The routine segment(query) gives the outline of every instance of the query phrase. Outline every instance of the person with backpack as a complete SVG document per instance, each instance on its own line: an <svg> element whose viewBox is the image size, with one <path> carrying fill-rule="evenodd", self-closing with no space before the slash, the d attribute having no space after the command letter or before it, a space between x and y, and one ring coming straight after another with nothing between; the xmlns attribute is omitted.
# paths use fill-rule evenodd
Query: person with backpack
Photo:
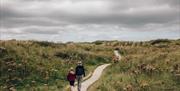
<svg viewBox="0 0 180 91"><path fill-rule="evenodd" d="M67 76L67 80L69 81L70 85L70 87L71 91L74 91L74 85L76 77L76 75L74 71L73 67L71 67L69 72Z"/></svg>
<svg viewBox="0 0 180 91"><path fill-rule="evenodd" d="M83 66L81 61L79 61L77 66L76 69L76 77L78 84L78 91L82 90L81 89L81 86L82 78L85 77L85 71L84 66Z"/></svg>

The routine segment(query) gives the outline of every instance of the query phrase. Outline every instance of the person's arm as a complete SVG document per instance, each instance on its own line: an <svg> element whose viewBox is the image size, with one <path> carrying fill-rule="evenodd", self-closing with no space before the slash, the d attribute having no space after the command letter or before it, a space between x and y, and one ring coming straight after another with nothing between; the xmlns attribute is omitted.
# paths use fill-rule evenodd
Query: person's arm
<svg viewBox="0 0 180 91"><path fill-rule="evenodd" d="M74 74L75 80L76 78L76 74Z"/></svg>
<svg viewBox="0 0 180 91"><path fill-rule="evenodd" d="M83 65L83 74L85 78L85 70Z"/></svg>

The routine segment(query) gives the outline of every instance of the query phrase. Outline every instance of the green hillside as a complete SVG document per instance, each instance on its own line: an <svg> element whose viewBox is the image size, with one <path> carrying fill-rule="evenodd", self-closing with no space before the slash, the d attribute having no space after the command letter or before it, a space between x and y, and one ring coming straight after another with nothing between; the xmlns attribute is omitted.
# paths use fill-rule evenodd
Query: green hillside
<svg viewBox="0 0 180 91"><path fill-rule="evenodd" d="M123 57L122 61L107 68L102 77L99 81L90 88L90 91L122 91L120 90L131 91L131 89L137 91L160 91L165 90L169 91L168 89L176 91L180 90L180 81L179 77L180 67L180 40L156 40L145 42L135 42L107 41L97 41L90 43L86 42L80 43L75 43L71 42L67 43L54 43L42 41L43 42L35 41L21 41L13 40L5 41L1 40L0 43L0 91L9 91L9 89L16 89L19 91L56 91L63 91L67 84L66 76L68 71L71 66L75 67L78 61L82 61L85 66L87 74L100 64L110 63L113 53L114 48L121 48L120 54L121 53Z"/></svg>
<svg viewBox="0 0 180 91"><path fill-rule="evenodd" d="M180 91L180 40L173 41L167 40L153 40L155 41L150 41L146 43L135 43L133 47L131 44L123 47L124 53L124 55L122 61L116 64L114 64L106 70L105 71L101 79L91 87L90 87L89 91ZM121 47L118 45L116 45L116 47Z"/></svg>
<svg viewBox="0 0 180 91"><path fill-rule="evenodd" d="M0 69L1 67L0 76L0 91L3 91L11 88L15 88L19 91L23 90L27 91L31 89L33 89L43 91L44 86L49 86L50 90L54 91L54 89L62 90L67 84L66 76L70 67L75 67L78 61L82 61L85 66L87 73L91 71L98 65L106 62L110 59L110 55L108 53L104 54L104 52L111 49L103 47L100 47L96 45L92 44L78 44L70 43L64 44L60 43L58 44L46 42L30 41L21 41L12 40L8 41L0 41Z"/></svg>

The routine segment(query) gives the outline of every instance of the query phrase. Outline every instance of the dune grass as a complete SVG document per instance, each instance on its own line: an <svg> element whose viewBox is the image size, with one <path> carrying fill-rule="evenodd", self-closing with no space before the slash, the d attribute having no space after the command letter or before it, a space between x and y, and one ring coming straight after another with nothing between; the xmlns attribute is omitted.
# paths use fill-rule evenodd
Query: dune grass
<svg viewBox="0 0 180 91"><path fill-rule="evenodd" d="M144 42L114 41L97 41L90 43L86 42L82 43L55 43L43 41L21 41L13 40L5 41L1 40L0 43L0 91L7 91L11 89L15 89L18 91L64 91L64 89L68 84L66 77L68 71L70 67L75 67L78 61L82 61L85 66L87 74L92 71L96 67L101 64L110 63L113 53L113 49L117 47L121 49L120 53L121 53L123 57L122 61L117 64L114 64L106 69L101 79L88 90L93 91L132 91L130 90L139 91L178 91L180 87L179 73L180 67L180 40L156 40Z"/></svg>
<svg viewBox="0 0 180 91"><path fill-rule="evenodd" d="M68 44L44 42L32 41L21 41L11 40L9 41L0 41L1 52L0 55L0 75L0 90L16 89L19 91L29 91L33 90L38 91L43 91L48 88L48 91L63 90L64 88L68 83L66 79L66 76L70 67L75 67L78 61L82 61L85 67L86 71L87 74L94 69L97 65L108 62L109 57L105 54L104 56L101 51L97 51L101 48L95 45L75 44Z"/></svg>
<svg viewBox="0 0 180 91"><path fill-rule="evenodd" d="M110 65L112 66L107 69L106 69L101 79L91 86L88 91L180 91L180 48L179 44L180 42L179 40L175 41L160 41L160 43L158 39L158 41L153 41L149 42L149 45L144 46L140 45L136 46L127 46L124 49L126 52L123 57L122 61L116 64Z"/></svg>

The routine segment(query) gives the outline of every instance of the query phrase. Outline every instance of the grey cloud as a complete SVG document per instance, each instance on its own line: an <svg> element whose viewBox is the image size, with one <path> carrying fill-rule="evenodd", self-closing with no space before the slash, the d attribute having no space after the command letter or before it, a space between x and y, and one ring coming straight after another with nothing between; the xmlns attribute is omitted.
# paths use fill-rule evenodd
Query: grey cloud
<svg viewBox="0 0 180 91"><path fill-rule="evenodd" d="M142 12L131 14L124 14L126 13L118 14L102 15L64 15L63 17L61 14L57 14L49 17L52 17L60 21L62 20L65 21L65 20L76 24L76 23L83 24L119 24L131 27L136 26L142 26L146 24L153 23L158 23L163 24L169 22L177 21L178 17L178 13L173 11L151 11L147 12ZM59 16L62 16L63 18L64 19L59 18Z"/></svg>
<svg viewBox="0 0 180 91"><path fill-rule="evenodd" d="M23 30L27 35L27 33L38 34L58 34L59 32L60 31L55 29L51 28L53 29L49 29L35 28L28 28Z"/></svg>
<svg viewBox="0 0 180 91"><path fill-rule="evenodd" d="M163 3L171 5L172 7L176 6L174 7L179 7L180 3L180 0L159 0L160 3Z"/></svg>
<svg viewBox="0 0 180 91"><path fill-rule="evenodd" d="M19 27L32 26L45 26L43 27L51 26L49 27L56 26L63 26L67 24L64 23L56 20L46 19L48 18L36 17L30 17L28 18L15 18L7 19L3 19L3 27L11 28L15 27Z"/></svg>
<svg viewBox="0 0 180 91"><path fill-rule="evenodd" d="M23 17L17 15L19 14L13 14L17 17L9 16L9 18L3 18L4 23L4 27L13 27L32 26L34 25L39 26L62 26L68 24L122 24L132 26L141 26L148 23L165 23L177 20L178 18L178 12L171 10L173 11L157 11L143 12L126 14L124 13L116 14L98 15L90 15L92 14L86 15L81 15L71 14L59 12L54 12L50 14L45 15L41 17L35 15L27 17ZM13 15L12 13L11 15Z"/></svg>
<svg viewBox="0 0 180 91"><path fill-rule="evenodd" d="M114 10L106 11L104 15L104 13L98 13L98 11L85 13L86 14L78 14L71 12L62 11L61 9L57 10L44 14L33 14L21 11L10 9L4 9L0 11L3 12L3 18L6 19L5 17L9 18L6 20L4 20L5 24L4 26L8 25L10 26L11 24L9 23L15 24L15 26L19 24L20 26L27 25L40 25L49 26L53 25L57 26L62 24L62 22L66 23L70 23L89 24L87 23L91 24L95 23L96 24L104 24L102 23L109 24L115 24L140 25L148 23L162 23L177 20L179 12L174 9L168 10L164 10L144 11L132 13L127 14L122 12L125 11L132 7L128 4L133 5L133 3L130 3L130 0L121 0L125 2L124 4L125 8L123 9ZM177 1L175 0L170 1L172 2L168 2L168 0L165 0L165 2L174 4ZM139 0L137 1L141 1L141 3L137 3L137 5L143 4L145 1ZM37 0L40 2L47 2L45 1ZM123 6L124 5L120 3L119 6ZM41 12L46 12L46 10L42 10ZM35 0L29 0L29 2L32 1L37 1ZM155 1L153 0L148 0L151 1ZM109 1L111 0L107 0L105 1ZM25 0L22 1L26 2ZM40 18L45 17L42 19ZM117 1L119 1L119 0L115 0ZM150 8L152 7L150 6L149 6ZM38 12L40 12L39 9ZM17 0L20 1L22 0ZM13 6L16 7L18 6ZM113 11L115 12L110 12ZM121 13L116 13L119 12ZM6 23L7 21L7 25Z"/></svg>
<svg viewBox="0 0 180 91"><path fill-rule="evenodd" d="M167 10L153 11L144 11L137 13L124 14L121 10L119 12L121 13L117 13L118 11L111 12L107 11L106 14L96 14L96 12L91 12L84 14L77 14L65 12L61 10L59 10L42 15L37 15L36 13L32 14L25 14L25 12L18 11L14 11L9 9L2 11L0 12L4 12L4 18L6 17L11 18L7 20L7 23L9 23L4 25L9 25L10 22L15 25L19 23L19 25L46 25L44 26L53 25L59 25L57 22L55 23L51 21L46 21L46 19L50 19L54 21L64 22L71 23L78 23L82 24L87 23L85 24L91 23L89 24L96 23L117 24L126 24L131 25L135 24L138 25L149 23L160 23L172 21L176 20L179 16L178 15L179 11L174 10L174 9L166 11ZM126 3L123 5L126 6L125 10L130 8L132 6L127 7L128 5L127 0ZM44 20L40 19L37 19L40 17L45 17L45 19ZM177 0L172 0L171 3L175 2ZM118 4L121 6L124 4ZM45 12L47 11L43 11L41 12ZM21 18L24 17L24 19ZM5 21L6 23L6 20L4 20ZM15 23L13 22L16 21ZM139 0L141 1L143 0ZM45 2L44 0L43 2ZM34 17L34 21L33 19ZM14 19L11 19L12 18Z"/></svg>
<svg viewBox="0 0 180 91"><path fill-rule="evenodd" d="M165 31L170 31L175 32L173 31L179 32L180 28L178 25L180 22L180 11L179 7L180 5L179 0L136 0L136 2L133 0L7 0L5 2L0 9L1 15L0 13L1 28L0 32L7 33L11 33L12 35L21 34L29 34L27 35L36 34L54 35L58 34L60 36L62 35L65 38L61 38L67 41L79 36L78 40L85 39L84 35L88 35L85 33L92 33L87 40L102 39L114 39L113 36L117 36L121 34L121 31L125 32L128 31L160 31L158 30ZM108 32L115 32L109 34ZM94 36L96 38L90 38ZM120 38L119 36L115 38Z"/></svg>

